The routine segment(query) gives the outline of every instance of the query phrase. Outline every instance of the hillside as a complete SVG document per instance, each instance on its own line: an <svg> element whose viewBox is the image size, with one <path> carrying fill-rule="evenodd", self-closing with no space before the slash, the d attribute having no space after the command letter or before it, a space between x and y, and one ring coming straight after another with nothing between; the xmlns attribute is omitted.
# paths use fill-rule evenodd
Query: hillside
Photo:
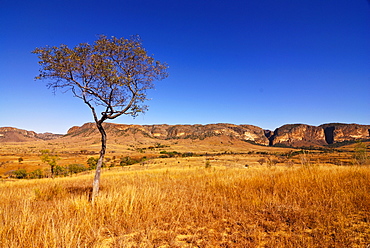
<svg viewBox="0 0 370 248"><path fill-rule="evenodd" d="M110 142L118 143L129 142L138 142L151 143L163 140L182 140L186 141L203 140L207 138L213 137L217 138L226 137L236 140L245 141L265 146L280 145L295 147L310 146L323 146L347 141L364 140L370 139L370 125L333 123L314 126L303 124L290 124L284 125L272 131L263 129L259 127L251 125L240 125L221 123L217 124L197 125L136 125L105 123L104 125ZM35 141L59 139L63 140L86 141L99 141L100 135L96 128L94 123L87 123L79 127L75 126L70 128L66 135L46 133L40 134L34 132L10 127L4 127L0 128L0 142L20 142Z"/></svg>
<svg viewBox="0 0 370 248"><path fill-rule="evenodd" d="M37 133L33 131L29 131L11 127L0 127L0 142L25 142L29 141L46 140L50 140L62 137L63 135L59 134L45 133Z"/></svg>
<svg viewBox="0 0 370 248"><path fill-rule="evenodd" d="M263 145L268 145L269 141L265 135L263 129L255 126L249 125L218 124L198 125L132 125L105 123L104 126L110 139L133 140L137 140L138 139L142 141L155 139L158 140L203 140L210 137L218 137L225 136L244 141L251 141ZM80 127L73 127L70 129L65 137L91 137L100 135L95 127L94 123L87 123Z"/></svg>

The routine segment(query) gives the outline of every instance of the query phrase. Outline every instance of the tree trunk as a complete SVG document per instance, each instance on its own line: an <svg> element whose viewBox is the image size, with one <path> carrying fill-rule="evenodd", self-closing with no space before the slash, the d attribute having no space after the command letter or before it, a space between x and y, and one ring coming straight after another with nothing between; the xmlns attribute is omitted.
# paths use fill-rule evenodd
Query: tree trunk
<svg viewBox="0 0 370 248"><path fill-rule="evenodd" d="M102 145L99 159L97 163L95 175L93 183L93 188L91 200L93 204L95 199L98 195L99 191L100 180L101 170L105 154L106 150L106 133L102 125L102 123L98 122L97 123L97 127L101 134L102 139L101 140Z"/></svg>

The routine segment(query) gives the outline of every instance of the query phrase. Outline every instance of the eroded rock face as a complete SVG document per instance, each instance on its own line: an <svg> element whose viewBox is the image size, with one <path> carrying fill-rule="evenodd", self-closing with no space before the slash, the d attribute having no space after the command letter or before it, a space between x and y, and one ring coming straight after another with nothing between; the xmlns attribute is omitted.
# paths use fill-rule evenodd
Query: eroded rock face
<svg viewBox="0 0 370 248"><path fill-rule="evenodd" d="M148 131L152 136L152 137L156 138L165 139L167 138L167 130L169 126L164 124L162 125L154 125L146 126Z"/></svg>
<svg viewBox="0 0 370 248"><path fill-rule="evenodd" d="M338 142L361 139L369 139L370 137L370 125L349 124L336 123L332 123L328 124L324 124L319 126L325 130L326 138L327 143L330 144Z"/></svg>
<svg viewBox="0 0 370 248"><path fill-rule="evenodd" d="M298 146L319 145L326 145L325 134L324 129L320 127L312 126L304 124L290 124L277 128L274 132L270 137L270 145L282 144L290 146Z"/></svg>
<svg viewBox="0 0 370 248"><path fill-rule="evenodd" d="M244 140L252 141L258 144L267 145L269 145L269 140L266 136L265 134L265 130L256 126L250 125L241 125L242 128L244 128L244 134L243 132L244 138Z"/></svg>
<svg viewBox="0 0 370 248"><path fill-rule="evenodd" d="M185 139L189 138L192 139L204 139L208 137L218 136L223 135L247 141L252 141L256 143L264 145L268 145L269 142L267 138L265 137L263 129L255 126L249 125L240 125L228 124L220 123L222 124L194 125L167 125L159 127L159 126L151 127L153 126L146 126L153 131L150 132L153 137L171 139L178 139L176 138Z"/></svg>
<svg viewBox="0 0 370 248"><path fill-rule="evenodd" d="M349 124L335 123L331 123L329 124L324 124L317 127L303 124L289 124L278 128L273 132L266 130L265 133L266 137L268 137L270 141L270 145L282 144L290 146L298 146L324 145L331 144L339 142L356 140L365 139L370 139L370 125Z"/></svg>
<svg viewBox="0 0 370 248"><path fill-rule="evenodd" d="M204 139L209 137L226 136L245 141L251 141L258 144L265 145L272 145L281 144L295 147L310 146L319 146L352 140L363 139L370 139L370 125L331 123L318 126L314 126L303 124L290 124L281 126L274 131L266 130L256 126L250 125L237 125L224 123L203 125L169 125L165 124L161 125L132 125L108 123L103 124L108 137L114 137L119 140L125 136L128 141L132 137L137 138L144 137L148 139ZM0 130L0 142L17 142L39 140L47 140L62 137L62 135L48 133L38 134L32 131L28 131L10 127L2 127ZM86 123L80 127L76 126L69 129L67 136L78 137L98 137L100 134L96 127L95 123Z"/></svg>
<svg viewBox="0 0 370 248"><path fill-rule="evenodd" d="M130 135L140 133L140 134L150 138L163 139L203 139L210 137L223 135L246 141L251 141L256 143L268 146L269 142L264 133L264 129L251 125L218 124L198 125L200 124L192 125L165 125L167 124L159 125L130 125L106 123L104 125L107 133L114 133L118 135ZM92 126L92 123L87 123L79 128L73 127L67 133L74 136L79 135L85 136L90 135L94 132L96 135L96 128Z"/></svg>

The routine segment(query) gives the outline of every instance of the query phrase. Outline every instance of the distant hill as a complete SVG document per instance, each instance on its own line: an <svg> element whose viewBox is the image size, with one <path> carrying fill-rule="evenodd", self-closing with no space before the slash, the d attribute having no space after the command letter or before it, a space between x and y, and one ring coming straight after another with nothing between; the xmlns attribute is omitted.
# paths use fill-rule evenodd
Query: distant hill
<svg viewBox="0 0 370 248"><path fill-rule="evenodd" d="M15 128L11 127L0 127L0 142L23 142L30 141L45 140L49 140L59 138L63 136L64 135L48 133L43 133L39 134L33 131L29 131Z"/></svg>
<svg viewBox="0 0 370 248"><path fill-rule="evenodd" d="M222 136L249 142L261 145L281 145L294 147L311 146L322 146L339 142L370 139L370 125L331 123L318 126L314 126L303 124L290 124L284 125L272 131L263 129L259 127L251 125L238 125L222 123L217 124L197 125L129 125L125 124L103 123L109 139L118 140L122 142L133 140L160 140L179 139L184 140L188 139L193 140L197 139L202 140L211 137L220 137ZM19 142L58 139L99 139L100 135L94 123L87 123L83 125L71 127L68 131L66 135L47 133L39 134L32 131L28 131L10 127L0 127L0 142Z"/></svg>

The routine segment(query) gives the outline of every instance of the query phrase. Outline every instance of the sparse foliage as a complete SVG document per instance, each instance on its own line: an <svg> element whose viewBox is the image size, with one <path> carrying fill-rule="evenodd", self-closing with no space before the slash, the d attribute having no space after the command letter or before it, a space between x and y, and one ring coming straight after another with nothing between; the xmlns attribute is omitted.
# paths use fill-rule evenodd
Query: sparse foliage
<svg viewBox="0 0 370 248"><path fill-rule="evenodd" d="M28 177L31 179L39 179L44 177L43 173L41 169L37 169L33 171L28 174Z"/></svg>
<svg viewBox="0 0 370 248"><path fill-rule="evenodd" d="M14 177L18 179L22 179L27 177L27 171L24 169L20 169L13 171L13 173Z"/></svg>
<svg viewBox="0 0 370 248"><path fill-rule="evenodd" d="M126 166L134 164L140 162L140 160L137 160L130 157L128 156L124 156L126 157L122 157L120 163L121 166Z"/></svg>
<svg viewBox="0 0 370 248"><path fill-rule="evenodd" d="M65 45L40 48L36 48L33 52L39 56L40 73L35 79L47 79L51 81L46 85L55 91L60 88L66 91L71 91L74 96L82 100L91 109L96 125L102 136L102 146L99 159L96 168L96 172L93 185L92 202L97 195L99 190L101 169L103 162L106 149L106 134L102 124L106 119L114 119L124 114L136 117L138 114L147 111L147 106L143 103L147 100L146 91L154 87L153 81L165 79L168 75L166 71L167 65L155 60L152 56L148 55L146 51L143 47L139 36L133 36L129 39L112 37L112 39L102 35L97 39L93 45L86 43L81 43L72 49Z"/></svg>
<svg viewBox="0 0 370 248"><path fill-rule="evenodd" d="M87 161L88 166L90 170L95 169L96 169L96 166L98 162L98 158L90 157Z"/></svg>
<svg viewBox="0 0 370 248"><path fill-rule="evenodd" d="M54 170L57 165L57 162L59 159L58 155L56 155L52 153L48 150L41 150L41 158L42 162L48 163L50 167L51 172L51 176L54 177L55 175L55 170Z"/></svg>
<svg viewBox="0 0 370 248"><path fill-rule="evenodd" d="M66 176L68 175L68 171L66 167L64 167L57 165L55 169L55 175L58 176Z"/></svg>
<svg viewBox="0 0 370 248"><path fill-rule="evenodd" d="M71 164L69 165L68 166L68 172L71 174L69 175L75 174L88 170L88 168L81 164Z"/></svg>

